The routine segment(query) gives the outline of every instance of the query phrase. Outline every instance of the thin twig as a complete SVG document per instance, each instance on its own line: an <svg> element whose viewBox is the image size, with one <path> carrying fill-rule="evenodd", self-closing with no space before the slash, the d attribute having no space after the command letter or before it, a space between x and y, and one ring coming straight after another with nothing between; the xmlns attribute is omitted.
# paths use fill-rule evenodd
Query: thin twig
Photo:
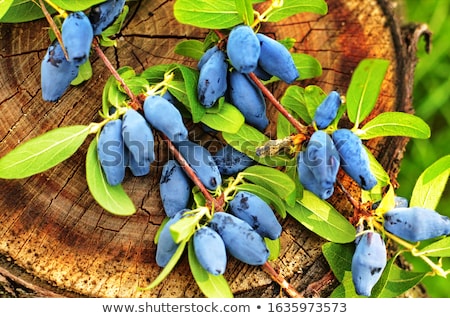
<svg viewBox="0 0 450 318"><path fill-rule="evenodd" d="M283 290L285 290L288 295L293 298L303 298L303 296L291 285L290 285L282 275L276 272L274 268L267 262L266 263L262 265L262 269L268 274L270 275L271 279L280 285Z"/></svg>
<svg viewBox="0 0 450 318"><path fill-rule="evenodd" d="M60 45L66 59L66 60L70 60L66 49L62 40L62 36L60 31L58 27L57 27L55 23L44 4L43 0L39 0L40 6L43 13L55 35Z"/></svg>
<svg viewBox="0 0 450 318"><path fill-rule="evenodd" d="M102 60L107 68L124 89L126 94L130 97L131 101L130 106L136 110L138 110L142 108L142 104L127 85L123 79L112 64L111 63L102 50L96 37L93 41L93 46L97 54Z"/></svg>
<svg viewBox="0 0 450 318"><path fill-rule="evenodd" d="M296 129L299 133L306 134L308 129L291 115L284 107L267 88L256 75L252 72L248 74L250 75L249 76L262 92L275 107Z"/></svg>

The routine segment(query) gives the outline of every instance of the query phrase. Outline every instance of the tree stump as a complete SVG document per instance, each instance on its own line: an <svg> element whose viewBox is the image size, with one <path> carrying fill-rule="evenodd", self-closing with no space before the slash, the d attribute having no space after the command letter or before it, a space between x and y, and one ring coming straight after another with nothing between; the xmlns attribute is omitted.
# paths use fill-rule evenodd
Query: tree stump
<svg viewBox="0 0 450 318"><path fill-rule="evenodd" d="M113 216L102 209L91 196L85 181L85 158L88 141L72 157L56 167L27 179L0 181L0 286L12 296L123 297L202 297L184 257L167 279L151 291L138 291L137 287L147 285L162 271L155 263L154 236L164 217L158 189L161 164L153 166L151 174L143 178L127 176L123 186L137 207L137 213L129 217ZM414 26L403 29L398 16L389 1L328 0L329 12L326 16L300 14L277 24L265 24L262 31L280 39L290 36L296 39L295 51L309 54L317 58L323 66L323 74L317 79L295 83L301 86L317 84L327 91L336 89L345 94L353 70L362 59L372 57L388 59L390 64L374 114L385 111L412 111L412 91L416 44L421 31ZM56 127L98 121L103 85L110 75L99 58L92 54L93 78L80 86L70 88L58 104L43 102L40 93L40 63L49 44L46 21L42 19L28 24L0 24L0 142L0 158L21 143ZM104 51L116 67L131 65L138 73L152 65L178 61L194 67L194 61L177 55L172 51L178 41L186 39L203 39L208 30L181 25L174 19L172 8L175 1L145 0L131 3L129 17L118 39L118 48L109 47ZM298 292L315 290L307 287L318 281L322 282L311 296L327 296L337 284L333 279L325 280L329 268L321 252L321 245L326 242L289 217L282 221L281 256L271 264ZM259 267L249 266L230 258L225 276L236 297L279 297L281 288ZM378 138L366 143L395 182L407 138ZM339 190L329 201L345 215L350 215L352 210ZM163 161L167 156L167 149L159 139L158 155ZM279 84L272 87L276 96L280 97L285 87ZM343 183L352 191L352 182L344 177ZM275 111L269 107L273 124ZM201 139L206 142L210 136L204 134ZM191 137L200 131L192 128Z"/></svg>

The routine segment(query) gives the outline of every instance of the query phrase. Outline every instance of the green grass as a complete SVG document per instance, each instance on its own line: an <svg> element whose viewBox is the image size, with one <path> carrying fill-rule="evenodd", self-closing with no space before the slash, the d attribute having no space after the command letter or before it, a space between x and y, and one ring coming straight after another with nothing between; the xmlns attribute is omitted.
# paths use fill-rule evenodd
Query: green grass
<svg viewBox="0 0 450 318"><path fill-rule="evenodd" d="M422 171L436 160L450 153L450 42L448 37L450 32L450 0L405 0L406 19L410 22L426 23L433 34L431 51L428 55L424 49L424 41L420 42L418 53L419 60L415 74L413 105L417 114L430 125L432 134L429 140L411 140L408 144L404 159L402 161L400 173L398 179L400 186L396 194L409 198L416 180ZM445 279L440 277L426 277L423 282L430 297L450 297L450 278ZM450 215L450 190L448 185L446 190L442 197L437 209L441 214ZM429 269L426 264L413 262L414 270L425 271ZM446 268L450 268L450 260L446 259L444 263Z"/></svg>

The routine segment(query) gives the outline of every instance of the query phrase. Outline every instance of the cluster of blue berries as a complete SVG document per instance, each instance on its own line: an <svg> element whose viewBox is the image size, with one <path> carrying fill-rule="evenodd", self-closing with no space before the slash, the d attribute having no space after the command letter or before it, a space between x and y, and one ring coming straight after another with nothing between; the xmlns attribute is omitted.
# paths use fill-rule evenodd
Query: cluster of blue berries
<svg viewBox="0 0 450 318"><path fill-rule="evenodd" d="M433 210L420 207L409 207L408 199L396 196L393 208L383 214L383 226L386 231L393 234L399 238L403 239L412 243L436 238L450 234L450 219ZM380 278L386 265L386 247L382 236L378 233L372 230L362 231L361 235L357 235L355 242L356 248L353 255L351 268L353 281L357 295L370 296L373 288Z"/></svg>
<svg viewBox="0 0 450 318"><path fill-rule="evenodd" d="M100 132L97 145L98 158L106 177L108 183L113 186L122 183L125 176L126 167L129 167L134 176L142 176L147 175L150 171L150 165L155 160L153 128L158 130L169 138L172 142L180 143L187 140L188 136L188 132L183 122L182 117L178 109L171 103L164 98L158 95L152 95L145 98L143 109L143 114L136 110L129 108L121 118L114 119L107 122ZM165 115L170 113L170 117Z"/></svg>
<svg viewBox="0 0 450 318"><path fill-rule="evenodd" d="M207 50L198 63L198 68L200 72L197 90L200 103L207 108L213 107L219 98L224 97L241 111L245 118L247 123L262 131L266 128L269 122L266 113L266 102L261 91L249 77L249 73L254 72L261 80L269 80L273 75L288 83L294 82L299 76L298 71L291 55L287 48L277 41L263 34L255 33L251 27L246 25L240 25L233 28L228 37L225 53L217 45ZM229 71L228 59L232 67Z"/></svg>
<svg viewBox="0 0 450 318"><path fill-rule="evenodd" d="M109 0L91 8L88 14L81 11L71 13L63 20L61 31L62 40L64 48L67 53L67 58L60 43L56 40L49 46L41 64L41 80L42 98L46 101L58 101L67 89L72 81L78 76L79 66L86 62L89 57L91 46L94 36L100 35L103 31L115 21L122 11L126 0Z"/></svg>
<svg viewBox="0 0 450 318"><path fill-rule="evenodd" d="M318 129L313 133L304 150L299 153L297 159L297 170L301 184L308 190L312 192L322 199L328 199L333 193L337 175L340 167L364 190L370 190L378 183L370 168L369 156L363 146L361 139L349 129L341 128L334 131L331 136L324 131L332 122L335 118L341 103L339 92L331 91L318 107L314 115L313 119Z"/></svg>
<svg viewBox="0 0 450 318"><path fill-rule="evenodd" d="M193 235L193 243L195 254L201 266L212 275L220 275L225 272L227 261L227 253L239 260L250 265L263 265L268 259L270 253L263 238L275 240L281 235L282 228L270 206L258 196L246 191L239 191L230 202L227 209L229 213L222 211L215 212L210 220L206 221L204 225L197 229ZM182 218L190 217L191 210L184 208L170 215L169 219L159 235L156 254L156 263L162 267L166 266L178 247L170 232L170 226ZM168 206L174 212L174 206L165 205L166 213ZM175 169L171 176L178 173ZM172 163L168 165L174 167Z"/></svg>

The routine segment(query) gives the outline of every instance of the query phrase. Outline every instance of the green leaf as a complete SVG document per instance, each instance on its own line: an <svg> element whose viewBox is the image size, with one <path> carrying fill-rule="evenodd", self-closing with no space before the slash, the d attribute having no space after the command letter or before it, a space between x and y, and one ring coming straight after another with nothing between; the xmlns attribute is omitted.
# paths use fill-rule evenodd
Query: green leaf
<svg viewBox="0 0 450 318"><path fill-rule="evenodd" d="M10 8L13 3L13 0L0 0L0 22L1 20L1 19L6 13Z"/></svg>
<svg viewBox="0 0 450 318"><path fill-rule="evenodd" d="M355 124L356 128L368 116L375 106L377 100L381 89L381 85L384 79L389 63L389 61L380 59L364 59L357 66L352 76L346 95L347 111L350 121Z"/></svg>
<svg viewBox="0 0 450 318"><path fill-rule="evenodd" d="M97 154L97 140L95 137L90 143L86 157L86 176L87 184L91 194L100 206L110 213L120 216L128 216L135 213L136 209L132 201L120 185L113 186L109 185L103 172Z"/></svg>
<svg viewBox="0 0 450 318"><path fill-rule="evenodd" d="M332 242L328 242L322 245L322 252L335 276L338 280L338 281L342 282L344 278L345 272L351 270L351 265L353 254L355 250L354 244L339 244Z"/></svg>
<svg viewBox="0 0 450 318"><path fill-rule="evenodd" d="M310 85L305 88L304 95L305 102L306 108L311 118L314 118L314 115L318 107L326 97L327 96L325 92L324 92L322 88L316 85Z"/></svg>
<svg viewBox="0 0 450 318"><path fill-rule="evenodd" d="M293 60L300 75L299 80L309 79L317 77L322 75L322 68L320 63L317 59L310 55L301 53L292 53Z"/></svg>
<svg viewBox="0 0 450 318"><path fill-rule="evenodd" d="M70 11L83 11L95 5L107 1L105 0L52 0L53 3L59 7L65 10Z"/></svg>
<svg viewBox="0 0 450 318"><path fill-rule="evenodd" d="M214 0L216 1L200 0L195 1L189 0L177 0L174 5L173 11L176 19L181 23L195 26L200 28L213 29L224 29L232 27L243 22L242 18L238 12L234 1L224 0Z"/></svg>
<svg viewBox="0 0 450 318"><path fill-rule="evenodd" d="M288 176L282 172L274 168L263 166L255 165L247 168L243 171L239 173L242 176L253 183L261 186L273 192L281 198L285 199L290 196L291 193L295 191L295 184L293 180Z"/></svg>
<svg viewBox="0 0 450 318"><path fill-rule="evenodd" d="M283 218L286 216L286 208L284 203L282 199L273 192L266 188L262 186L254 184L248 183L243 183L236 187L238 191L247 191L259 196L262 199L268 204L273 206L276 212Z"/></svg>
<svg viewBox="0 0 450 318"><path fill-rule="evenodd" d="M136 95L146 92L147 88L149 87L149 83L146 79L142 77L137 76L129 79L125 79L124 81L130 90Z"/></svg>
<svg viewBox="0 0 450 318"><path fill-rule="evenodd" d="M254 21L254 12L251 0L235 0L235 5L238 13L245 25L251 25Z"/></svg>
<svg viewBox="0 0 450 318"><path fill-rule="evenodd" d="M215 113L210 113L206 112L201 119L201 123L202 122L211 128L220 131L224 131L232 134L238 132L241 127L245 122L245 118L242 114L234 105L224 102L221 106L219 112Z"/></svg>
<svg viewBox="0 0 450 318"><path fill-rule="evenodd" d="M288 213L308 229L327 240L336 243L347 243L353 241L355 238L356 233L355 229L351 223L336 210L333 206L306 190L304 190L302 199L297 201L297 203L292 207L287 208Z"/></svg>
<svg viewBox="0 0 450 318"><path fill-rule="evenodd" d="M234 134L226 132L222 132L222 136L225 140L230 145L237 150L245 154L254 160L262 164L270 166L284 166L290 162L289 158L281 156L274 156L260 157L256 155L256 148L262 145L269 140L268 137L263 134L255 128L245 123L244 123L239 130Z"/></svg>
<svg viewBox="0 0 450 318"><path fill-rule="evenodd" d="M107 95L108 102L112 105L116 107L118 107L123 106L125 102L128 98L128 96L123 92L122 92L114 78L114 81L109 87Z"/></svg>
<svg viewBox="0 0 450 318"><path fill-rule="evenodd" d="M171 83L173 88L177 90L171 89L170 92L187 107L191 114L194 123L198 123L202 118L206 112L205 107L202 106L198 100L197 93L197 89L198 77L199 75L198 71L182 65L177 65L177 69L178 69L183 79L183 82L178 82L172 81ZM176 86L174 85L179 84Z"/></svg>
<svg viewBox="0 0 450 318"><path fill-rule="evenodd" d="M355 132L362 139L368 139L385 136L404 136L414 138L419 138L424 139L429 138L431 133L430 128L427 123L420 118L411 114L399 112L385 112L378 115L373 119L367 123L360 129Z"/></svg>
<svg viewBox="0 0 450 318"><path fill-rule="evenodd" d="M92 67L89 59L86 62L82 64L79 68L79 71L77 76L71 83L71 85L78 85L85 81L89 80L92 76Z"/></svg>
<svg viewBox="0 0 450 318"><path fill-rule="evenodd" d="M417 181L413 189L410 201L410 206L417 206L427 208L434 210L437 206L448 181L450 170L450 155L446 155L436 161L422 172Z"/></svg>
<svg viewBox="0 0 450 318"><path fill-rule="evenodd" d="M432 243L423 248L419 251L414 254L416 256L421 255L425 255L429 257L450 257L450 237L444 237L442 239Z"/></svg>
<svg viewBox="0 0 450 318"><path fill-rule="evenodd" d="M308 124L312 123L312 117L308 110L306 106L305 95L305 89L302 87L294 85L290 85L286 90L284 94L280 100L281 104L286 108L293 111L295 113L304 121Z"/></svg>
<svg viewBox="0 0 450 318"><path fill-rule="evenodd" d="M391 258L388 262L385 268L382 276L373 289L371 297L384 298L394 298L399 296L418 284L427 274L422 272L415 272L404 270L400 268L394 264L394 258Z"/></svg>
<svg viewBox="0 0 450 318"><path fill-rule="evenodd" d="M201 219L206 213L187 213L179 220L175 223L171 225L170 230L171 234L173 238L176 243L187 240L194 234L195 230L199 223Z"/></svg>
<svg viewBox="0 0 450 318"><path fill-rule="evenodd" d="M3 17L0 19L0 23L19 23L32 21L44 17L43 13L41 9L35 1L31 0L13 0L11 5L10 5L8 10L4 13ZM51 14L55 12L55 10L48 8L49 13Z"/></svg>
<svg viewBox="0 0 450 318"><path fill-rule="evenodd" d="M0 159L0 178L7 179L14 179L25 178L47 170L53 167L67 159L74 154L84 141L89 133L91 126L78 125L53 129L39 136L24 142Z"/></svg>
<svg viewBox="0 0 450 318"><path fill-rule="evenodd" d="M198 286L205 296L211 298L233 298L233 295L229 286L223 275L216 276L211 274L204 269L199 263L194 251L192 239L188 246L188 258L191 272Z"/></svg>
<svg viewBox="0 0 450 318"><path fill-rule="evenodd" d="M200 60L200 59L204 53L203 44L204 43L198 40L185 40L180 42L176 45L176 46L174 50L175 53L180 55L192 58L196 60Z"/></svg>
<svg viewBox="0 0 450 318"><path fill-rule="evenodd" d="M282 7L275 9L268 15L268 22L278 22L284 19L299 13L307 12L319 14L324 15L328 12L328 8L327 3L323 0L304 0L300 1L296 0L284 0Z"/></svg>
<svg viewBox="0 0 450 318"><path fill-rule="evenodd" d="M277 259L279 257L281 249L281 245L280 238L278 238L274 240L272 240L266 237L264 237L264 240L267 247L269 251L269 256L268 261L273 261Z"/></svg>

